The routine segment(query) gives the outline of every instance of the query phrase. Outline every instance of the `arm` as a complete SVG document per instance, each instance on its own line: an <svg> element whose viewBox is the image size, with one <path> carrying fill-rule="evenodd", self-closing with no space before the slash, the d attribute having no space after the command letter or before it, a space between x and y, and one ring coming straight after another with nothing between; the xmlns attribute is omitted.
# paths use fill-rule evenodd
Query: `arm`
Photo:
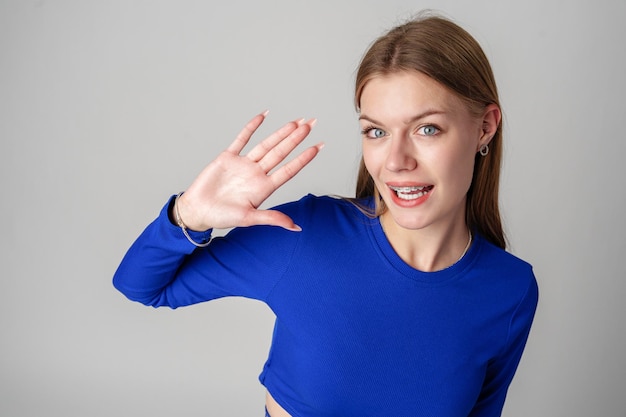
<svg viewBox="0 0 626 417"><path fill-rule="evenodd" d="M287 268L301 234L270 226L257 226L235 229L226 236L213 239L207 248L197 248L186 239L178 226L174 225L168 217L175 198L171 198L154 221L144 231L132 245L117 270L113 280L114 286L131 300L155 307L166 306L173 308L202 302L226 296L241 296L265 301L266 297ZM283 212L302 221L301 203L295 202L278 208ZM208 240L210 232L190 232L194 241Z"/></svg>
<svg viewBox="0 0 626 417"><path fill-rule="evenodd" d="M468 417L496 417L501 415L508 389L520 361L532 324L538 301L538 289L536 281L531 271L531 277L527 290L512 316L509 326L509 333L507 342L501 354L489 363L482 388L477 402Z"/></svg>
<svg viewBox="0 0 626 417"><path fill-rule="evenodd" d="M294 176L316 156L321 146L317 145L306 149L295 158L271 173L310 132L313 122L290 122L275 132L244 156L239 155L265 117L265 113L253 118L229 147L204 169L178 201L178 211L196 242L207 240L213 227L228 228L240 226L273 225L292 231L300 230L290 217L278 210L257 210L258 206L279 187ZM179 227L173 224L171 220L175 211L174 200L170 200L157 219L151 223L127 252L114 277L114 286L132 300L155 306L166 305L175 307L225 295L219 291L210 291L206 287L206 268L196 268L197 263L208 262L217 265L230 255L228 250L236 250L236 245L229 245L223 242L215 242L205 249L196 249L186 238ZM235 262L243 263L244 259L234 257ZM206 232L192 232L202 229Z"/></svg>
<svg viewBox="0 0 626 417"><path fill-rule="evenodd" d="M181 304L166 296L168 286L175 281L184 261L193 254L195 248L184 236L180 229L170 222L168 214L172 209L175 199L171 198L154 221L147 227L128 250L113 277L113 285L129 299L140 302L146 305L177 307ZM210 237L210 230L204 233L196 232L190 232L193 238L198 242L205 241Z"/></svg>

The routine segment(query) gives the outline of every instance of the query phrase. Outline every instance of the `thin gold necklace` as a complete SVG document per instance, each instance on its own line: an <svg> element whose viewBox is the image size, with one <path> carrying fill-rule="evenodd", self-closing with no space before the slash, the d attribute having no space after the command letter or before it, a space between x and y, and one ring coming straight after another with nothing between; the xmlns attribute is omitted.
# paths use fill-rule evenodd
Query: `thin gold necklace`
<svg viewBox="0 0 626 417"><path fill-rule="evenodd" d="M472 234L470 229L468 229L469 238L466 246L460 257L459 257L455 263L458 263L465 255L470 247L472 240Z"/></svg>
<svg viewBox="0 0 626 417"><path fill-rule="evenodd" d="M461 255L460 256L451 266L457 263L465 256L471 245L473 238L471 231L472 230L468 228L468 241ZM386 231L386 229L383 223L383 219L382 214L379 218L379 223L382 229L383 229L383 233L386 235L385 229ZM387 239L389 239L388 236Z"/></svg>

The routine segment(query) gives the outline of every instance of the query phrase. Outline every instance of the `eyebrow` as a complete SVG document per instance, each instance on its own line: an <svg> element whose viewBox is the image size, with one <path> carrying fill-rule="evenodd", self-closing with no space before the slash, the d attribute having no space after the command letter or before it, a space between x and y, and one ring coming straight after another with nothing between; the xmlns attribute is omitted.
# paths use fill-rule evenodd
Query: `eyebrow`
<svg viewBox="0 0 626 417"><path fill-rule="evenodd" d="M448 113L443 110L437 110L433 109L431 110L427 110L413 117L404 123L408 124L412 123L428 116ZM375 124L381 125L384 124L364 114L359 115L359 120L365 120Z"/></svg>

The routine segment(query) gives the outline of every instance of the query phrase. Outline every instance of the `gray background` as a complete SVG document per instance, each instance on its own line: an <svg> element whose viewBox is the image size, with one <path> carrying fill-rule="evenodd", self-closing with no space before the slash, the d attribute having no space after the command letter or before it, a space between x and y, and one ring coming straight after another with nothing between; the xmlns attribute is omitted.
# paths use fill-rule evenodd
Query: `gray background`
<svg viewBox="0 0 626 417"><path fill-rule="evenodd" d="M504 416L626 416L626 350L624 238L624 99L626 92L625 1L432 1L387 0L238 2L168 1L0 1L0 154L1 202L0 407L1 416L262 416L264 390L257 381L269 344L273 316L262 303L233 298L177 310L154 310L127 301L111 287L111 277L126 249L172 194L186 187L200 169L231 141L249 117L269 107L271 111L264 134L292 118L317 117L319 121L310 142L325 141L327 145L317 160L267 204L296 199L306 193L351 195L359 153L358 125L352 103L353 73L363 52L375 37L421 8L434 8L455 19L480 41L493 64L502 97L506 144L501 203L512 252L534 264L542 294L535 324L505 409Z"/></svg>

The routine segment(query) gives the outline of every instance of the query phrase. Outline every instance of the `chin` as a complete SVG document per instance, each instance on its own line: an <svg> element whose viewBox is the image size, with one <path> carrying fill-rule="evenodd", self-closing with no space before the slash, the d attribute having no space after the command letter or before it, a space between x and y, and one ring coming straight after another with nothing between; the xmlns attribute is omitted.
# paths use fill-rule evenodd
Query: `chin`
<svg viewBox="0 0 626 417"><path fill-rule="evenodd" d="M430 222L420 216L406 214L406 213L399 214L397 213L393 213L388 207L387 212L390 218L394 224L404 229L413 230L419 230L424 228L431 224Z"/></svg>

